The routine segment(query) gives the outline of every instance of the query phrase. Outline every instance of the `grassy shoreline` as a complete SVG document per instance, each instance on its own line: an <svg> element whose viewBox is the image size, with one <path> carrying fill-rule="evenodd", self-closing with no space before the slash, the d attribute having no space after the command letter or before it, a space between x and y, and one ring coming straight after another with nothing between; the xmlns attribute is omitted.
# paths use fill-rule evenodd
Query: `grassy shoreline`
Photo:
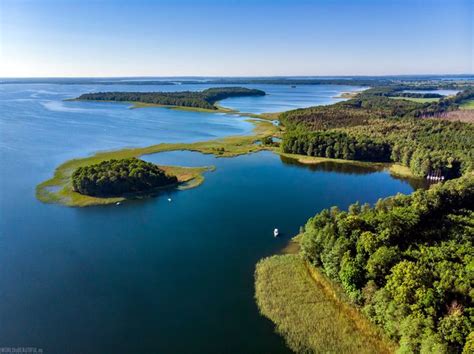
<svg viewBox="0 0 474 354"><path fill-rule="evenodd" d="M287 344L294 352L325 352L384 353L393 353L397 347L385 338L382 333L352 306L343 299L342 294L324 275L315 268L307 264L298 254L287 254L268 257L263 259L257 264L255 274L255 297L261 314L274 322L276 331L285 338Z"/></svg>
<svg viewBox="0 0 474 354"><path fill-rule="evenodd" d="M53 177L39 184L36 188L36 198L45 203L56 203L68 206L86 206L112 204L123 201L130 198L125 197L99 198L82 195L73 191L71 184L71 175L76 168L94 164L111 159L120 159L134 157L138 158L145 155L168 151L184 150L200 152L206 154L212 154L218 157L231 157L268 149L264 146L255 144L255 141L278 132L278 127L267 121L253 121L255 127L252 135L244 136L234 136L202 142L190 143L163 143L141 148L129 148L112 151L99 152L91 156L67 161L56 168ZM204 181L203 173L211 170L215 167L199 167L159 166L167 172L174 174L178 177L180 189L196 187ZM137 196L129 196L133 199Z"/></svg>
<svg viewBox="0 0 474 354"><path fill-rule="evenodd" d="M70 98L63 101L95 102L121 103L130 105L129 109L152 108L163 108L173 110L206 113L221 113L230 114L257 119L273 121L278 120L278 117L281 112L269 113L263 113L259 114L242 112L229 108L220 105L218 100L214 105L217 109L210 109L194 107L167 105L140 102L130 101L97 100L86 100L75 98Z"/></svg>
<svg viewBox="0 0 474 354"><path fill-rule="evenodd" d="M90 100L75 98L71 98L69 99L64 99L64 101L75 102L73 101L84 102L93 102L118 103L126 104L130 105L130 109L149 108L165 108L173 110L187 111L209 113L232 113L239 114L240 112L227 108L215 104L216 109L211 109L196 107L169 105L158 104L133 101L125 101L103 100Z"/></svg>

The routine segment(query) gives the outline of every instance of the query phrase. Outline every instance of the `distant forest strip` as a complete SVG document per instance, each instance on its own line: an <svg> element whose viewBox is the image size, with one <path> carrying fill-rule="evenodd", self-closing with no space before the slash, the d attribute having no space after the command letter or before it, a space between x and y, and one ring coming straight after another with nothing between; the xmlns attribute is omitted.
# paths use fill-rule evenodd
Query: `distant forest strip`
<svg viewBox="0 0 474 354"><path fill-rule="evenodd" d="M254 96L264 96L265 92L261 90L238 87L227 87L223 88L211 88L201 91L165 92L104 92L83 94L76 99L81 100L110 101L142 102L141 103L200 108L214 110L218 109L214 104L218 101L231 97Z"/></svg>
<svg viewBox="0 0 474 354"><path fill-rule="evenodd" d="M409 167L414 174L422 177L434 172L447 178L455 178L471 170L474 165L474 126L466 123L446 121L435 118L458 108L464 102L474 98L474 88L470 88L450 97L443 98L436 102L420 103L401 99L397 100L389 98L410 86L373 88L358 94L356 98L328 106L320 106L286 112L280 115L280 120L286 127L286 132L283 138L282 145L283 152L313 156L367 161L396 162Z"/></svg>
<svg viewBox="0 0 474 354"><path fill-rule="evenodd" d="M70 84L119 85L198 85L202 84L211 85L223 84L228 85L262 84L269 85L343 85L377 87L385 86L410 85L414 85L421 89L430 89L430 87L453 89L470 85L474 79L474 75L450 75L449 77L441 76L418 76L365 76L343 77L264 77L232 78L230 77L216 78L195 77L183 78L109 78L21 78L1 79L0 84L61 84L66 85Z"/></svg>
<svg viewBox="0 0 474 354"><path fill-rule="evenodd" d="M395 91L408 90L432 90L441 88L446 89L459 89L470 85L473 81L463 80L449 81L451 80L432 82L430 79L418 77L346 77L342 78L338 78L248 78L226 78L203 81L185 82L196 84L202 83L209 84L230 84L234 85L257 84L263 84L270 85L274 84L283 85L343 85L354 86L381 87L385 88L389 87Z"/></svg>

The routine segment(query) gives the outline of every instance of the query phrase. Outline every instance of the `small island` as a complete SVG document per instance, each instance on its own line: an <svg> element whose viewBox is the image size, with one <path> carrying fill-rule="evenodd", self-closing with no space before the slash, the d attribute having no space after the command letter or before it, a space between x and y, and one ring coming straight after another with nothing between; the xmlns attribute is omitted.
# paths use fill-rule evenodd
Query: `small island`
<svg viewBox="0 0 474 354"><path fill-rule="evenodd" d="M136 158L128 158L119 160L114 159L103 161L97 164L77 168L72 175L72 183L74 191L84 195L99 197L115 197L130 194L136 194L149 192L162 187L175 184L179 181L176 176L168 174L156 165Z"/></svg>
<svg viewBox="0 0 474 354"><path fill-rule="evenodd" d="M225 87L223 88L211 88L201 91L165 92L103 92L82 94L76 100L110 101L129 102L166 106L171 106L195 108L210 110L219 110L215 103L221 100L233 97L254 96L264 96L266 93L262 90L239 87Z"/></svg>

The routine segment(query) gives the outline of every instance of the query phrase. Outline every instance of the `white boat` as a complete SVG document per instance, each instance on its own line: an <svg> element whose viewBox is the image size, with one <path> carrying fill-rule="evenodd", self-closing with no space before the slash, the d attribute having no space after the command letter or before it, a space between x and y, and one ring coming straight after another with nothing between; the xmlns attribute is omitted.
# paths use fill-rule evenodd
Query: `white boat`
<svg viewBox="0 0 474 354"><path fill-rule="evenodd" d="M274 237L277 237L279 234L279 230L276 228L275 227L273 234L274 232Z"/></svg>
<svg viewBox="0 0 474 354"><path fill-rule="evenodd" d="M122 204L119 202L116 203L117 206Z"/></svg>
<svg viewBox="0 0 474 354"><path fill-rule="evenodd" d="M170 198L168 198L168 202L171 202L173 200Z"/></svg>

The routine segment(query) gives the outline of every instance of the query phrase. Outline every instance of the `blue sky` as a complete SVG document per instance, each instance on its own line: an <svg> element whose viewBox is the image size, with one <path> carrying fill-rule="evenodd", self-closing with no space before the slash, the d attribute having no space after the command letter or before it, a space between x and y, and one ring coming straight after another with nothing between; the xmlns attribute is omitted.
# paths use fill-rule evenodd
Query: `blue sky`
<svg viewBox="0 0 474 354"><path fill-rule="evenodd" d="M101 76L172 76L199 75L220 76L313 75L358 75L474 73L473 38L474 8L472 0L354 0L272 1L246 0L234 1L196 0L192 1L98 0L0 0L0 77Z"/></svg>

